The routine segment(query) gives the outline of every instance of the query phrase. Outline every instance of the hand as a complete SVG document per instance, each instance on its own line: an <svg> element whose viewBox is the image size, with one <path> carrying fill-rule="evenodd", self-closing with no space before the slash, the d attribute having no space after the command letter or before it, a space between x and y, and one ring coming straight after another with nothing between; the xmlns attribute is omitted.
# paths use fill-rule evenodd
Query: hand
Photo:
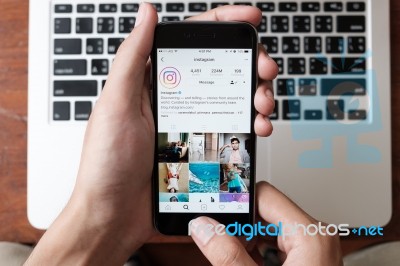
<svg viewBox="0 0 400 266"><path fill-rule="evenodd" d="M100 263L114 265L121 264L154 233L151 215L151 175L153 167L153 157L155 135L153 118L149 98L149 68L148 59L152 46L154 31L157 21L157 15L153 7L146 2L141 5L134 30L120 46L114 61L104 89L88 122L76 185L69 203L41 240L26 264L58 264ZM258 59L258 67L260 80L254 103L259 113L255 121L255 132L263 137L272 133L272 126L267 116L273 112L274 104L271 83L267 81L273 79L277 73L277 65L261 47ZM192 20L229 20L246 21L258 26L261 19L261 13L257 8L241 6L224 6L192 18Z"/></svg>
<svg viewBox="0 0 400 266"><path fill-rule="evenodd" d="M60 215L42 238L26 263L34 265L93 265L122 265L136 249L142 245L154 232L151 214L152 207L151 190L151 178L154 158L153 154L155 137L153 117L149 97L149 67L148 60L153 41L154 30L158 20L156 12L150 4L144 3L140 8L134 29L122 44L116 56L106 83L92 113L87 126L76 184L70 200Z"/></svg>
<svg viewBox="0 0 400 266"><path fill-rule="evenodd" d="M302 231L286 237L278 236L277 241L280 257L284 265L343 265L341 254L340 244L338 235L331 236L327 235L304 236ZM262 258L259 254L253 259L247 252L245 248L236 237L225 235L220 235L211 234L202 230L196 230L196 228L203 228L207 224L211 224L216 227L219 223L211 218L204 217L200 217L192 221L192 226L191 234L195 242L203 253L212 264L221 266L228 265L263 265ZM288 224L301 224L306 225L319 223L307 214L283 194L271 185L265 182L261 182L257 184L257 196L258 214L268 223L277 224L281 221L283 225ZM259 245L264 243L259 241Z"/></svg>
<svg viewBox="0 0 400 266"><path fill-rule="evenodd" d="M225 148L231 147L231 145L230 144L226 144L224 145L220 148L221 153L223 151L224 151Z"/></svg>
<svg viewBox="0 0 400 266"><path fill-rule="evenodd" d="M118 51L105 87L88 124L76 188L73 196L87 200L96 212L100 221L106 221L119 228L127 239L127 246L132 247L132 251L137 247L136 242L142 242L150 237L152 232L151 205L151 173L153 166L154 134L154 126L149 97L149 69L145 66L151 50L156 20L156 13L151 5L144 3L140 10L146 14L143 22L136 26L132 33L123 43ZM264 49L260 49L258 64L259 74L261 81L256 93L255 106L260 113L255 122L255 130L260 135L269 135L273 127L267 117L273 110L274 104L271 83L263 81L273 79L277 73L277 65L267 54ZM257 26L261 19L261 13L257 8L249 7L227 6L215 9L198 16L189 19L194 20L232 20L247 21ZM139 233L134 230L136 224L140 226Z"/></svg>

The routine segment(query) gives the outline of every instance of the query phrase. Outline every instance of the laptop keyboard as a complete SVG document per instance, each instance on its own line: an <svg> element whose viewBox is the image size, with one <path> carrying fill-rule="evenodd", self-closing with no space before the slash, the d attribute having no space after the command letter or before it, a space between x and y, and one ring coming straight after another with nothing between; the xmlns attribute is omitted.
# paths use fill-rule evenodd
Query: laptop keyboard
<svg viewBox="0 0 400 266"><path fill-rule="evenodd" d="M258 28L260 41L279 65L279 76L274 80L275 110L269 119L278 121L328 122L352 120L363 121L373 116L368 108L368 91L367 58L368 44L366 12L368 8L367 1L270 1L266 2L256 1L177 1L153 3L159 14L160 21L178 21L216 7L228 4L257 6L263 13L262 20ZM50 104L51 120L69 122L87 120L104 85L113 59L119 46L135 24L139 3L128 3L118 0L103 3L86 1L70 3L52 1L51 46Z"/></svg>

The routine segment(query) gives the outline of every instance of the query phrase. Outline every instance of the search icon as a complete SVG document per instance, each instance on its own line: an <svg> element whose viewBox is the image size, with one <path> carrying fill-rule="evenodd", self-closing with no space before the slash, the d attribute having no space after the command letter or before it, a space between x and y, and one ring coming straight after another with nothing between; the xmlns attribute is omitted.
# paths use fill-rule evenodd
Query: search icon
<svg viewBox="0 0 400 266"><path fill-rule="evenodd" d="M186 203L184 206L183 204L183 209L189 210L188 205Z"/></svg>

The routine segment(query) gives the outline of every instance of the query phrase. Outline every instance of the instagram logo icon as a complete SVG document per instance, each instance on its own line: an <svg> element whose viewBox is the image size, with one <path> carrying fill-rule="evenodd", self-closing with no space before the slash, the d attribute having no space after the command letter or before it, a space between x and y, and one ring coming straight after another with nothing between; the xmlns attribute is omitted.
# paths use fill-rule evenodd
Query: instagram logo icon
<svg viewBox="0 0 400 266"><path fill-rule="evenodd" d="M167 67L163 69L160 74L159 79L162 85L166 88L170 89L174 88L178 86L181 80L181 77L179 72L176 68L172 67Z"/></svg>

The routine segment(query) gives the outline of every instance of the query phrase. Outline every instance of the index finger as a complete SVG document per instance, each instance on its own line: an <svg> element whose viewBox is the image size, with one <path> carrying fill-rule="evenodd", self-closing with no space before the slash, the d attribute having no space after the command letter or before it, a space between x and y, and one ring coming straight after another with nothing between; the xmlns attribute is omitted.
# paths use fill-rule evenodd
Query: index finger
<svg viewBox="0 0 400 266"><path fill-rule="evenodd" d="M198 21L243 21L248 22L256 26L260 23L262 15L260 10L258 8L250 6L227 5L225 6L221 6L210 10L206 12L199 15L188 18L187 20Z"/></svg>

